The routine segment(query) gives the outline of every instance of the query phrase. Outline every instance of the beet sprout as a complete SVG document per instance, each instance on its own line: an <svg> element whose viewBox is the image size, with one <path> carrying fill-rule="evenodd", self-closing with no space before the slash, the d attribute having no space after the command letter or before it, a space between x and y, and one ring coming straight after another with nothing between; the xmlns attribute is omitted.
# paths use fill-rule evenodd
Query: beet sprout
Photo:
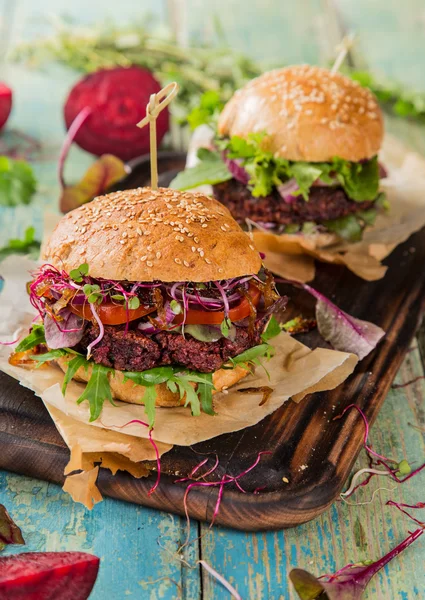
<svg viewBox="0 0 425 600"><path fill-rule="evenodd" d="M15 340L7 342L1 341L0 340L0 345L4 345L8 346L9 345L13 345L17 343L20 339L23 336L18 336Z"/></svg>
<svg viewBox="0 0 425 600"><path fill-rule="evenodd" d="M363 420L365 428L363 443L364 448L367 452L370 459L370 468L361 469L354 474L348 489L340 494L340 498L344 500L352 495L359 487L366 486L370 481L372 477L376 475L381 476L388 476L394 481L401 484L407 481L425 469L425 463L420 466L403 477L399 477L399 470L402 463L408 461L402 461L399 463L394 459L383 456L373 451L371 447L368 445L369 425L367 418L363 411L357 405L351 404L343 410L341 414L333 418L333 420L340 419L349 409L355 408L361 416ZM359 477L368 472L368 477L361 483L355 485ZM381 466L386 470L381 470L373 468L375 466ZM387 464L388 462L393 463L392 467ZM374 465L373 457L376 461ZM373 502L374 494L371 498Z"/></svg>
<svg viewBox="0 0 425 600"><path fill-rule="evenodd" d="M241 597L237 591L229 582L204 560L199 560L198 562L204 568L216 579L228 590L232 597L238 600L242 600Z"/></svg>
<svg viewBox="0 0 425 600"><path fill-rule="evenodd" d="M104 326L94 307L94 303L89 303L91 311L99 327L99 334L87 347L87 359L89 359L91 355L92 348L99 343L102 339L104 335Z"/></svg>
<svg viewBox="0 0 425 600"><path fill-rule="evenodd" d="M64 166L67 157L71 146L78 132L84 123L91 114L92 110L90 107L86 106L79 112L73 121L68 131L62 146L59 157L59 172L58 170L59 179L62 189L66 187L63 174Z"/></svg>
<svg viewBox="0 0 425 600"><path fill-rule="evenodd" d="M157 470L157 478L155 483L149 491L147 496L151 496L155 492L159 485L161 476L161 467L160 456L158 448L152 436L153 427L152 429L149 428L149 424L141 420L137 419L134 419L121 426L115 425L105 425L100 421L101 424L105 427L110 428L111 426L115 428L120 429L132 424L139 424L144 426L148 428L148 437L151 444L154 450L156 456Z"/></svg>
<svg viewBox="0 0 425 600"><path fill-rule="evenodd" d="M228 315L230 307L229 306L229 302L225 292L223 288L218 281L213 282L221 295L223 300L224 313L225 319Z"/></svg>
<svg viewBox="0 0 425 600"><path fill-rule="evenodd" d="M337 420L343 417L346 412L352 408L356 409L362 418L364 423L365 428L364 439L363 443L364 447L369 454L375 457L384 461L389 461L398 464L396 460L383 456L373 451L371 447L367 444L369 432L369 424L366 416L359 406L355 405L356 404L351 404L345 408L341 414L334 417L333 421Z"/></svg>
<svg viewBox="0 0 425 600"><path fill-rule="evenodd" d="M392 500L388 500L385 505L394 506L404 514L407 516L417 524L424 528L425 528L425 522L420 521L407 512L404 508L417 509L425 508L425 503L419 502L415 505L411 505L402 503L398 503Z"/></svg>

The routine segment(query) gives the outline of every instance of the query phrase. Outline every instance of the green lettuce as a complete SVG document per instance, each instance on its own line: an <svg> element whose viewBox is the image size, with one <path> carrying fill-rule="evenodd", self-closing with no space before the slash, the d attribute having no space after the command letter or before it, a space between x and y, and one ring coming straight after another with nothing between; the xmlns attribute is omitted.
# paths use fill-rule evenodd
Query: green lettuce
<svg viewBox="0 0 425 600"><path fill-rule="evenodd" d="M216 152L203 149L197 152L200 161L197 165L182 172L170 183L171 187L182 190L190 189L205 184L214 184L226 181L232 178L222 156L223 152L230 159L238 159L242 161L242 166L250 176L249 185L253 197L265 197L272 193L273 189L294 178L299 187L291 195L300 195L308 202L311 185L318 179L329 185L340 184L349 198L357 202L375 199L379 191L379 167L377 157L361 162L352 162L336 157L328 162L291 161L277 157L267 149L267 133L251 133L244 137L215 138Z"/></svg>

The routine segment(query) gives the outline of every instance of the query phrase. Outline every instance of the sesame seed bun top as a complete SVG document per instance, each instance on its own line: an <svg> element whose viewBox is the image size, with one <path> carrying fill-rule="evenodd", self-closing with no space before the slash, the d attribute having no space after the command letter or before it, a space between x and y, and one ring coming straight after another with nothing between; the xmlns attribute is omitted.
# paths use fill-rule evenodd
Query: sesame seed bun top
<svg viewBox="0 0 425 600"><path fill-rule="evenodd" d="M253 80L236 92L224 108L219 118L218 130L221 135L229 137L235 135L245 137L252 132L267 132L263 147L271 151L278 157L296 161L302 160L314 162L328 161L336 156L355 162L373 157L379 151L383 137L383 119L376 97L367 89L339 73L332 73L327 69L306 65L278 69L268 72Z"/></svg>
<svg viewBox="0 0 425 600"><path fill-rule="evenodd" d="M68 273L85 262L89 265L89 275L96 278L135 281L184 281L205 282L255 274L261 269L261 259L250 239L242 230L225 207L214 199L199 193L181 192L166 188L156 190L147 187L113 193L99 197L64 216L58 224L44 249L43 260Z"/></svg>

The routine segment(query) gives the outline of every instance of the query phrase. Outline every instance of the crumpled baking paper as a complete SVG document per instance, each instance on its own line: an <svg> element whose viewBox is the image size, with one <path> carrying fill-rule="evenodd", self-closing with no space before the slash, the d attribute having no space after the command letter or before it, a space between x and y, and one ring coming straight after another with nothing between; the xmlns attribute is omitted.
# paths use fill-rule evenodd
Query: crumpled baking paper
<svg viewBox="0 0 425 600"><path fill-rule="evenodd" d="M283 333L273 341L276 353L267 363L268 377L264 369L259 368L226 393L217 393L214 397L214 405L217 415L213 417L203 413L198 417L192 417L189 408L156 408L156 422L152 435L161 454L167 451L174 445L190 445L226 433L252 426L277 409L290 398L300 401L306 394L335 388L352 373L358 360L354 355L321 348L311 350L287 334ZM43 401L71 452L71 460L66 472L79 468L92 474L67 480L66 489L76 498L91 506L98 496L93 491L93 465L101 456L103 465L113 471L122 467L138 476L148 473L133 464L154 459L154 453L149 441L147 428L135 423L121 428L133 419L145 420L144 407L116 401L115 407L106 401L101 416L96 422L89 423L88 403L77 405L76 401L85 385L71 380L65 398L60 391L64 373L57 367L49 364L34 371L11 365L7 360L14 346L0 346L0 369L20 381L21 385L32 389ZM0 296L0 341L15 340L18 332L25 336L35 315L26 295L25 283L30 279L29 272L37 266L34 262L22 257L10 256L0 266L0 271L5 280L5 287ZM273 388L273 392L262 406L262 391L252 393L252 388L260 388L264 386ZM243 393L246 388L251 388L250 393Z"/></svg>
<svg viewBox="0 0 425 600"><path fill-rule="evenodd" d="M337 264L343 264L358 276L368 281L378 280L384 276L387 268L381 263L397 246L408 239L410 235L425 226L425 158L408 149L394 137L386 135L380 154L380 159L388 171L388 177L381 181L381 190L386 193L390 206L390 211L379 214L373 227L366 228L362 241L355 243L348 243L332 233L308 234L283 234L277 235L265 230L254 228L250 234L259 250L265 253L264 263L274 273L288 279L304 282L312 280L315 274L314 260ZM211 143L213 132L208 126L200 126L193 134L189 148L186 166L194 166L197 161L196 152L201 147L208 147ZM196 188L212 196L212 185Z"/></svg>

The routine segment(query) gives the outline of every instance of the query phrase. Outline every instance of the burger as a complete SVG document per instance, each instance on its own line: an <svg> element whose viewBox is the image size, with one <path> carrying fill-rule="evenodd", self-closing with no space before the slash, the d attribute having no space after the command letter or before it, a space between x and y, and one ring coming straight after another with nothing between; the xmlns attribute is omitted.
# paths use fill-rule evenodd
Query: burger
<svg viewBox="0 0 425 600"><path fill-rule="evenodd" d="M193 415L199 415L201 409L213 415L212 394L232 386L245 376L260 357L269 357L273 351L268 341L279 328L271 321L273 314L284 308L286 300L277 293L272 276L262 266L261 258L251 241L221 203L200 193L184 193L169 189L140 188L101 196L69 213L59 222L44 250L44 264L35 272L29 286L30 300L40 317L10 359L13 364L38 365L53 361L65 372L63 392L72 378L87 384L78 402L88 401L91 421L98 418L105 400L144 404L150 426L154 426L155 406L190 405Z"/></svg>
<svg viewBox="0 0 425 600"><path fill-rule="evenodd" d="M260 227L279 233L333 232L350 241L360 240L365 226L373 224L378 211L386 208L385 198L379 191L380 178L385 176L385 169L379 164L377 155L383 139L383 118L376 98L370 91L342 74L311 66L294 66L268 72L253 80L235 93L216 120L208 120L215 133L209 147L200 149L198 164L178 175L171 185L178 189L190 189L205 184L212 184L214 196L229 209L239 224L251 220Z"/></svg>

